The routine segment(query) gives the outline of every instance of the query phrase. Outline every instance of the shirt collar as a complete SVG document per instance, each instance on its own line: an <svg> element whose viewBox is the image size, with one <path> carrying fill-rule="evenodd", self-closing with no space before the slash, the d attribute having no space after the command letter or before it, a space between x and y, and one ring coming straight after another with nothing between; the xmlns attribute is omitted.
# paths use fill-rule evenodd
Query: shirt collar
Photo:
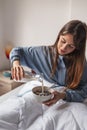
<svg viewBox="0 0 87 130"><path fill-rule="evenodd" d="M59 59L62 60L63 60L63 56L59 55Z"/></svg>
<svg viewBox="0 0 87 130"><path fill-rule="evenodd" d="M59 54L59 58L58 58L60 66L63 68L65 68L65 64L63 60L64 57L60 55Z"/></svg>

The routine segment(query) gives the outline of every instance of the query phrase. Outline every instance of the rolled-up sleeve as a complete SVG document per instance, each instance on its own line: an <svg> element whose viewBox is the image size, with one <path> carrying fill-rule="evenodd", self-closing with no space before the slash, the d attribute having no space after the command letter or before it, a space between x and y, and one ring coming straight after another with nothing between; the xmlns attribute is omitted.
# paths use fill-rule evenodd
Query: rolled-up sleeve
<svg viewBox="0 0 87 130"><path fill-rule="evenodd" d="M73 102L83 102L87 97L87 64L86 62L84 69L82 77L80 82L78 86L75 90L69 89L66 90L66 101Z"/></svg>
<svg viewBox="0 0 87 130"><path fill-rule="evenodd" d="M66 92L66 101L73 102L82 102L86 99L84 98L87 98L87 85L83 86L84 87L80 90L75 90L67 89Z"/></svg>
<svg viewBox="0 0 87 130"><path fill-rule="evenodd" d="M33 47L16 47L15 49L14 47L10 53L10 60L12 64L14 62L12 61L19 60L21 64L22 65L28 66L34 63L32 62L33 56L31 51L32 49L31 48Z"/></svg>
<svg viewBox="0 0 87 130"><path fill-rule="evenodd" d="M13 48L11 52L10 53L10 59L11 63L15 60L20 60L20 49L22 48Z"/></svg>

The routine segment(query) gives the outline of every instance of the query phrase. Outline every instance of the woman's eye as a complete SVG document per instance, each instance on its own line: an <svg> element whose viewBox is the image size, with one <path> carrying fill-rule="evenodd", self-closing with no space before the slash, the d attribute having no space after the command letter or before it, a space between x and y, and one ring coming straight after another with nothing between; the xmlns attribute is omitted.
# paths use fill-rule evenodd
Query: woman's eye
<svg viewBox="0 0 87 130"><path fill-rule="evenodd" d="M68 46L71 48L76 48L74 46L70 45Z"/></svg>
<svg viewBox="0 0 87 130"><path fill-rule="evenodd" d="M62 43L67 43L65 41L61 40Z"/></svg>

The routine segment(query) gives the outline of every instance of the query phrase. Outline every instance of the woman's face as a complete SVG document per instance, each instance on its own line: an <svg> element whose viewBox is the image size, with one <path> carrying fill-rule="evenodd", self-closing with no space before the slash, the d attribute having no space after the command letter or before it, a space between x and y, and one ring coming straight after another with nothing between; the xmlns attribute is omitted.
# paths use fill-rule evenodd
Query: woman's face
<svg viewBox="0 0 87 130"><path fill-rule="evenodd" d="M76 47L75 46L73 42L73 35L69 34L65 34L67 35L61 35L58 42L57 47L59 55L65 55L70 53L74 51Z"/></svg>

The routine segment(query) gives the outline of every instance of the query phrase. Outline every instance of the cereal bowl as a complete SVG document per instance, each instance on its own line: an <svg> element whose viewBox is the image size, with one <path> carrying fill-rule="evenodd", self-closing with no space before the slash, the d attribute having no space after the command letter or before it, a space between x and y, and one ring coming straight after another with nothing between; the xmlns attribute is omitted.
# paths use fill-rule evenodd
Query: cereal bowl
<svg viewBox="0 0 87 130"><path fill-rule="evenodd" d="M50 91L49 87L45 86L43 86L44 90L43 94L42 91L42 86L37 86L33 88L32 91L34 98L39 102L44 102L50 100L53 96L53 95Z"/></svg>

